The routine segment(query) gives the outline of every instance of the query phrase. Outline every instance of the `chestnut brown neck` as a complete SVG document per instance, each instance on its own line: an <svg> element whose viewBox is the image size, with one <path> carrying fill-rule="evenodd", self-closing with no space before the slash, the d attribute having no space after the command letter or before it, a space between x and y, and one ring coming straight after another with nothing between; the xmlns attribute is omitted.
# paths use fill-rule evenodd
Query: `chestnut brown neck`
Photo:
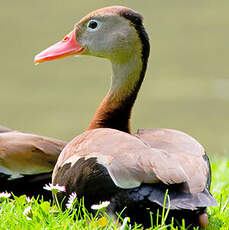
<svg viewBox="0 0 229 230"><path fill-rule="evenodd" d="M129 119L130 119L132 105L133 105L130 100L119 103L118 101L116 102L111 101L110 95L108 93L107 95L102 102L96 112L94 118L91 122L88 128L88 129L103 128L111 128L130 133Z"/></svg>

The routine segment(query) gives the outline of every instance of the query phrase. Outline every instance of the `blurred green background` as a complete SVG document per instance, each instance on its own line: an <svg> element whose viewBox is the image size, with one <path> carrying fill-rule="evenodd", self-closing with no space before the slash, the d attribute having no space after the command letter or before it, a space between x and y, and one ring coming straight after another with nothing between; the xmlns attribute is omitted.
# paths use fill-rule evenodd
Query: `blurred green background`
<svg viewBox="0 0 229 230"><path fill-rule="evenodd" d="M33 58L37 53L63 38L66 33L70 32L76 22L92 10L110 5L124 5L134 9L143 14L145 26L149 34L151 45L151 53L146 77L133 111L132 122L132 131L142 128L160 127L177 129L187 132L203 144L209 154L229 154L229 56L229 1L194 0L190 1L176 0L150 0L146 1L132 0L120 1L92 0L68 0L10 1L0 0L1 7L0 22L0 103L1 112L0 124L23 131L69 140L85 130L101 100L108 90L111 70L109 61L91 57L69 58L33 66Z"/></svg>

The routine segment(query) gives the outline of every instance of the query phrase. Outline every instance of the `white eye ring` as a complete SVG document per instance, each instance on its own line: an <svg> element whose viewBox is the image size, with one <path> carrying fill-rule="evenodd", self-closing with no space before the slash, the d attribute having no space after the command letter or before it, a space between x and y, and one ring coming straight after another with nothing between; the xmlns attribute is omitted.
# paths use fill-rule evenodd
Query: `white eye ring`
<svg viewBox="0 0 229 230"><path fill-rule="evenodd" d="M98 30L101 24L102 23L94 19L93 19L91 20L87 23L87 30L90 31L94 31Z"/></svg>

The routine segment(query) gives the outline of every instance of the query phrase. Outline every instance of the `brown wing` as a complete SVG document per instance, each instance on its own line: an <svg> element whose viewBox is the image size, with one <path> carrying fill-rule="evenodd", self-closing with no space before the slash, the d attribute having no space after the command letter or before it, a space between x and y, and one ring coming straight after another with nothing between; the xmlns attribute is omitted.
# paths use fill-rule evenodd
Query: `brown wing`
<svg viewBox="0 0 229 230"><path fill-rule="evenodd" d="M157 168L156 175L165 183L170 183L168 184L183 182L187 182L190 190L192 193L203 191L204 187L205 188L209 172L209 166L205 159L205 150L195 139L188 135L180 131L168 129L153 129L149 130L140 130L134 135L152 148L160 149L167 152L174 160L174 164L170 165L168 161L165 166L166 170L162 170L159 168ZM188 179L182 180L182 174L178 174L177 168L183 169L183 174ZM172 180L169 178L173 178Z"/></svg>
<svg viewBox="0 0 229 230"><path fill-rule="evenodd" d="M14 131L6 132L0 133L0 173L3 173L9 175L13 178L18 177L22 174L35 174L47 172L51 172L55 164L60 153L66 144L66 142L51 138L30 134Z"/></svg>
<svg viewBox="0 0 229 230"><path fill-rule="evenodd" d="M161 181L166 184L187 182L189 186L190 192L196 192L203 191L206 184L207 168L206 163L202 158L202 154L197 151L190 155L186 152L177 154L173 151L169 151L169 149L160 147L152 146L145 140L143 142L139 134L136 136L113 129L104 128L100 129L89 130L78 136L69 143L62 152L55 167L53 175L53 181L55 181L55 177L59 169L70 163L72 166L81 158L87 159L92 158L96 158L98 163L104 166L108 171L115 184L119 187L124 188L133 188L138 186L142 183L153 183ZM186 161L191 165L186 166Z"/></svg>

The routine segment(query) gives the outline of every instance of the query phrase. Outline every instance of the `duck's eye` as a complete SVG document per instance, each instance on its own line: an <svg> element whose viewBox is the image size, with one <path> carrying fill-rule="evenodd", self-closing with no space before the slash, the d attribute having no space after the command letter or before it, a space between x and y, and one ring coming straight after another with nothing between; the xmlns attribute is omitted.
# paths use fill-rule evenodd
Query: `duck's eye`
<svg viewBox="0 0 229 230"><path fill-rule="evenodd" d="M98 24L97 23L96 21L90 21L88 25L89 28L94 29L96 28Z"/></svg>
<svg viewBox="0 0 229 230"><path fill-rule="evenodd" d="M88 30L93 31L97 30L99 26L99 22L95 20L90 20L87 25Z"/></svg>

